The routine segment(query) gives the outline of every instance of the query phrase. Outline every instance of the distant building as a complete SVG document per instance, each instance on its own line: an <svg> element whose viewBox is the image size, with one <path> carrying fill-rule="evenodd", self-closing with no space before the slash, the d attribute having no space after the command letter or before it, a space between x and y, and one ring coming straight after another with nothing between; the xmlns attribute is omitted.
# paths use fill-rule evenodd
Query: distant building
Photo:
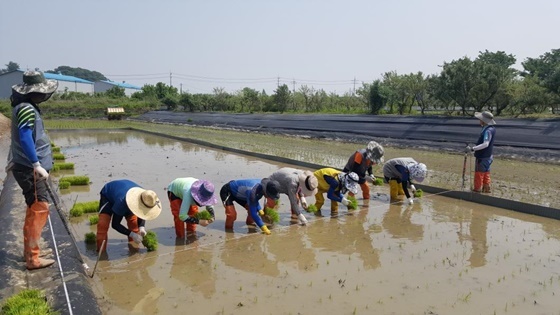
<svg viewBox="0 0 560 315"><path fill-rule="evenodd" d="M46 79L55 80L59 82L56 93L73 92L87 93L94 94L94 83L90 81L71 76L49 73L44 73ZM12 92L11 89L12 86L23 82L23 70L17 70L1 74L0 75L0 99L5 99L10 97Z"/></svg>
<svg viewBox="0 0 560 315"><path fill-rule="evenodd" d="M136 86L123 82L118 82L106 80L101 80L103 81L98 81L94 83L94 87L95 93L102 93L107 91L116 86L124 89L125 95L130 97L133 93L141 91L141 87Z"/></svg>

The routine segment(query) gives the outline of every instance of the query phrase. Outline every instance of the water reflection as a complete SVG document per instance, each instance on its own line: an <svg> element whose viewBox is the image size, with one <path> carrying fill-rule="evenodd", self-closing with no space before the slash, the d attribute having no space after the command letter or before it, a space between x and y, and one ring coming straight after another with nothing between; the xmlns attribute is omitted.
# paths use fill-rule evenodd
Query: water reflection
<svg viewBox="0 0 560 315"><path fill-rule="evenodd" d="M236 238L233 233L225 233L226 237L221 249L220 258L225 265L251 274L255 273L273 277L277 277L280 273L276 259L270 255L266 238L254 235Z"/></svg>
<svg viewBox="0 0 560 315"><path fill-rule="evenodd" d="M305 237L305 228L290 232L289 236L280 232L274 234L280 234L273 237L267 237L266 239L268 247L268 251L272 254L277 262L292 262L296 264L298 270L305 271L316 269L314 250L306 246L305 242L302 237Z"/></svg>
<svg viewBox="0 0 560 315"><path fill-rule="evenodd" d="M206 298L210 299L216 291L216 276L214 270L214 264L212 261L213 253L206 248L200 248L194 244L194 247L187 250L185 247L176 247L177 251L173 255L173 259L170 272L170 276L180 282L182 286L186 287L194 291L199 292Z"/></svg>
<svg viewBox="0 0 560 315"><path fill-rule="evenodd" d="M393 238L399 238L408 239L414 241L418 241L422 240L424 232L424 228L422 224L413 223L411 220L413 214L416 213L421 212L421 206L419 201L412 205L404 205L401 203L391 203L388 210L383 217L382 224L383 228L393 236Z"/></svg>

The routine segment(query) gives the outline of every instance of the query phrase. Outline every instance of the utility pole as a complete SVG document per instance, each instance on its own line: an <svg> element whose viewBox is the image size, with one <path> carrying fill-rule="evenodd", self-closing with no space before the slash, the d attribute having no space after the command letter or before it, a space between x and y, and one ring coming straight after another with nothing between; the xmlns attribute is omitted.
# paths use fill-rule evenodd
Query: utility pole
<svg viewBox="0 0 560 315"><path fill-rule="evenodd" d="M277 87L279 87L279 84L280 78L278 75L277 80Z"/></svg>
<svg viewBox="0 0 560 315"><path fill-rule="evenodd" d="M353 95L355 95L356 87L356 77L354 77L353 84Z"/></svg>
<svg viewBox="0 0 560 315"><path fill-rule="evenodd" d="M170 86L172 86L172 73L170 70Z"/></svg>
<svg viewBox="0 0 560 315"><path fill-rule="evenodd" d="M293 84L293 93L294 93L297 91L295 90L296 82L294 78L292 82Z"/></svg>
<svg viewBox="0 0 560 315"><path fill-rule="evenodd" d="M182 94L182 85L184 84L180 83L180 94Z"/></svg>

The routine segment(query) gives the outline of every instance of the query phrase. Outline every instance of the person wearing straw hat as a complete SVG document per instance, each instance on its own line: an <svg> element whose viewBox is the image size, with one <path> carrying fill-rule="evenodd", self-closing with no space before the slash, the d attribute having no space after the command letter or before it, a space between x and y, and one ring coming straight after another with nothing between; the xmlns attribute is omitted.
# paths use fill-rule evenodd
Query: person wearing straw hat
<svg viewBox="0 0 560 315"><path fill-rule="evenodd" d="M176 178L167 186L168 196L174 221L175 229L177 238L185 238L185 223L186 225L187 233L195 233L197 223L205 227L212 222L215 217L213 205L217 203L217 198L214 193L214 186L210 181L189 177L184 178ZM210 220L198 219L197 216L200 207L205 206L207 211L211 214L212 218Z"/></svg>
<svg viewBox="0 0 560 315"><path fill-rule="evenodd" d="M104 185L100 192L99 215L99 221L97 225L97 251L105 251L107 246L109 223L113 229L122 234L128 236L128 241L140 244L147 233L145 227L145 221L156 219L161 212L162 208L161 203L156 193L151 190L147 190L130 180L123 179L111 181ZM127 222L127 228L121 224L124 217ZM105 240L105 245L101 248L103 244Z"/></svg>
<svg viewBox="0 0 560 315"><path fill-rule="evenodd" d="M279 200L279 194L280 184L276 181L269 178L261 179L245 179L233 180L223 185L220 191L220 197L225 208L226 219L225 226L225 230L232 230L234 222L238 216L234 205L234 201L245 208L249 212L245 223L248 225L256 224L265 235L271 235L270 231L260 217L265 214L259 203L260 198ZM265 205L268 203L265 201Z"/></svg>
<svg viewBox="0 0 560 315"><path fill-rule="evenodd" d="M327 198L331 200L331 215L338 213L338 204L339 202L348 207L349 200L343 196L348 192L357 193L358 182L359 178L357 174L353 172L342 172L333 168L323 168L313 172L318 182L318 190L315 196L316 201L315 205L317 209L316 215L321 215L321 208L325 201L323 194L327 192Z"/></svg>
<svg viewBox="0 0 560 315"><path fill-rule="evenodd" d="M27 206L23 229L24 239L24 254L26 262L26 266L29 270L47 267L53 264L54 260L41 257L39 245L42 231L48 219L49 211L47 181L53 163L50 140L45 130L39 105L49 99L58 87L58 82L53 80L46 80L42 72L36 71L25 71L23 75L23 83L12 86L11 103L12 108L11 143L7 171L11 170L24 195Z"/></svg>
<svg viewBox="0 0 560 315"><path fill-rule="evenodd" d="M358 184L359 184L362 190L362 197L367 200L370 198L370 190L367 181L373 182L376 179L373 175L373 166L383 163L384 148L381 145L374 141L370 141L367 145L367 147L359 150L352 154L343 170L345 172L353 172L357 174L359 178ZM351 191L348 195L355 196Z"/></svg>
<svg viewBox="0 0 560 315"><path fill-rule="evenodd" d="M466 147L467 152L473 152L476 159L474 184L473 191L476 192L490 193L491 189L490 185L491 181L490 176L490 167L493 161L493 149L496 130L495 126L496 124L492 113L488 111L484 111L482 112L475 112L474 116L479 120L482 129L478 139L476 145Z"/></svg>
<svg viewBox="0 0 560 315"><path fill-rule="evenodd" d="M409 204L413 204L413 197L409 192L408 188L410 187L413 194L417 191L412 181L422 182L425 178L427 174L427 168L425 164L419 163L412 158L408 157L404 158L396 158L386 161L383 167L384 181L390 185L390 196L392 200L397 200L398 196L406 195L407 200Z"/></svg>
<svg viewBox="0 0 560 315"><path fill-rule="evenodd" d="M307 209L308 206L305 197L314 196L317 192L318 182L312 171L305 170L305 171L293 168L285 167L279 169L272 174L269 178L277 181L280 185L279 192L287 195L290 201L292 218L297 218L302 225L307 225L307 220L305 216L299 208L300 202L303 209ZM273 208L275 206L270 204L266 206Z"/></svg>

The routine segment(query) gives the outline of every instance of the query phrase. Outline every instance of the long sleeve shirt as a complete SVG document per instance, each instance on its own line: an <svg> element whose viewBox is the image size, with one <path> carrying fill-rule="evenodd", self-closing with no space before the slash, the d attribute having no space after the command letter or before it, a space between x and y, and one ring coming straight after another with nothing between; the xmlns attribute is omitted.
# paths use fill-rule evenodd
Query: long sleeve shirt
<svg viewBox="0 0 560 315"><path fill-rule="evenodd" d="M301 214L298 197L305 197L299 185L299 174L303 173L303 171L297 169L285 167L281 168L272 174L269 178L272 180L276 180L280 185L279 192L287 195L290 201L291 210L295 212L297 215Z"/></svg>
<svg viewBox="0 0 560 315"><path fill-rule="evenodd" d="M333 201L341 202L344 196L341 191L341 184L338 179L338 175L342 172L332 168L324 168L315 171L314 174L318 181L318 189L319 193L327 192L327 198Z"/></svg>
<svg viewBox="0 0 560 315"><path fill-rule="evenodd" d="M243 179L239 180L233 180L229 182L231 192L237 200L245 201L249 211L249 214L260 229L264 224L259 214L259 210L261 210L261 205L260 207L259 201L264 195L264 189L261 183L261 179Z"/></svg>

